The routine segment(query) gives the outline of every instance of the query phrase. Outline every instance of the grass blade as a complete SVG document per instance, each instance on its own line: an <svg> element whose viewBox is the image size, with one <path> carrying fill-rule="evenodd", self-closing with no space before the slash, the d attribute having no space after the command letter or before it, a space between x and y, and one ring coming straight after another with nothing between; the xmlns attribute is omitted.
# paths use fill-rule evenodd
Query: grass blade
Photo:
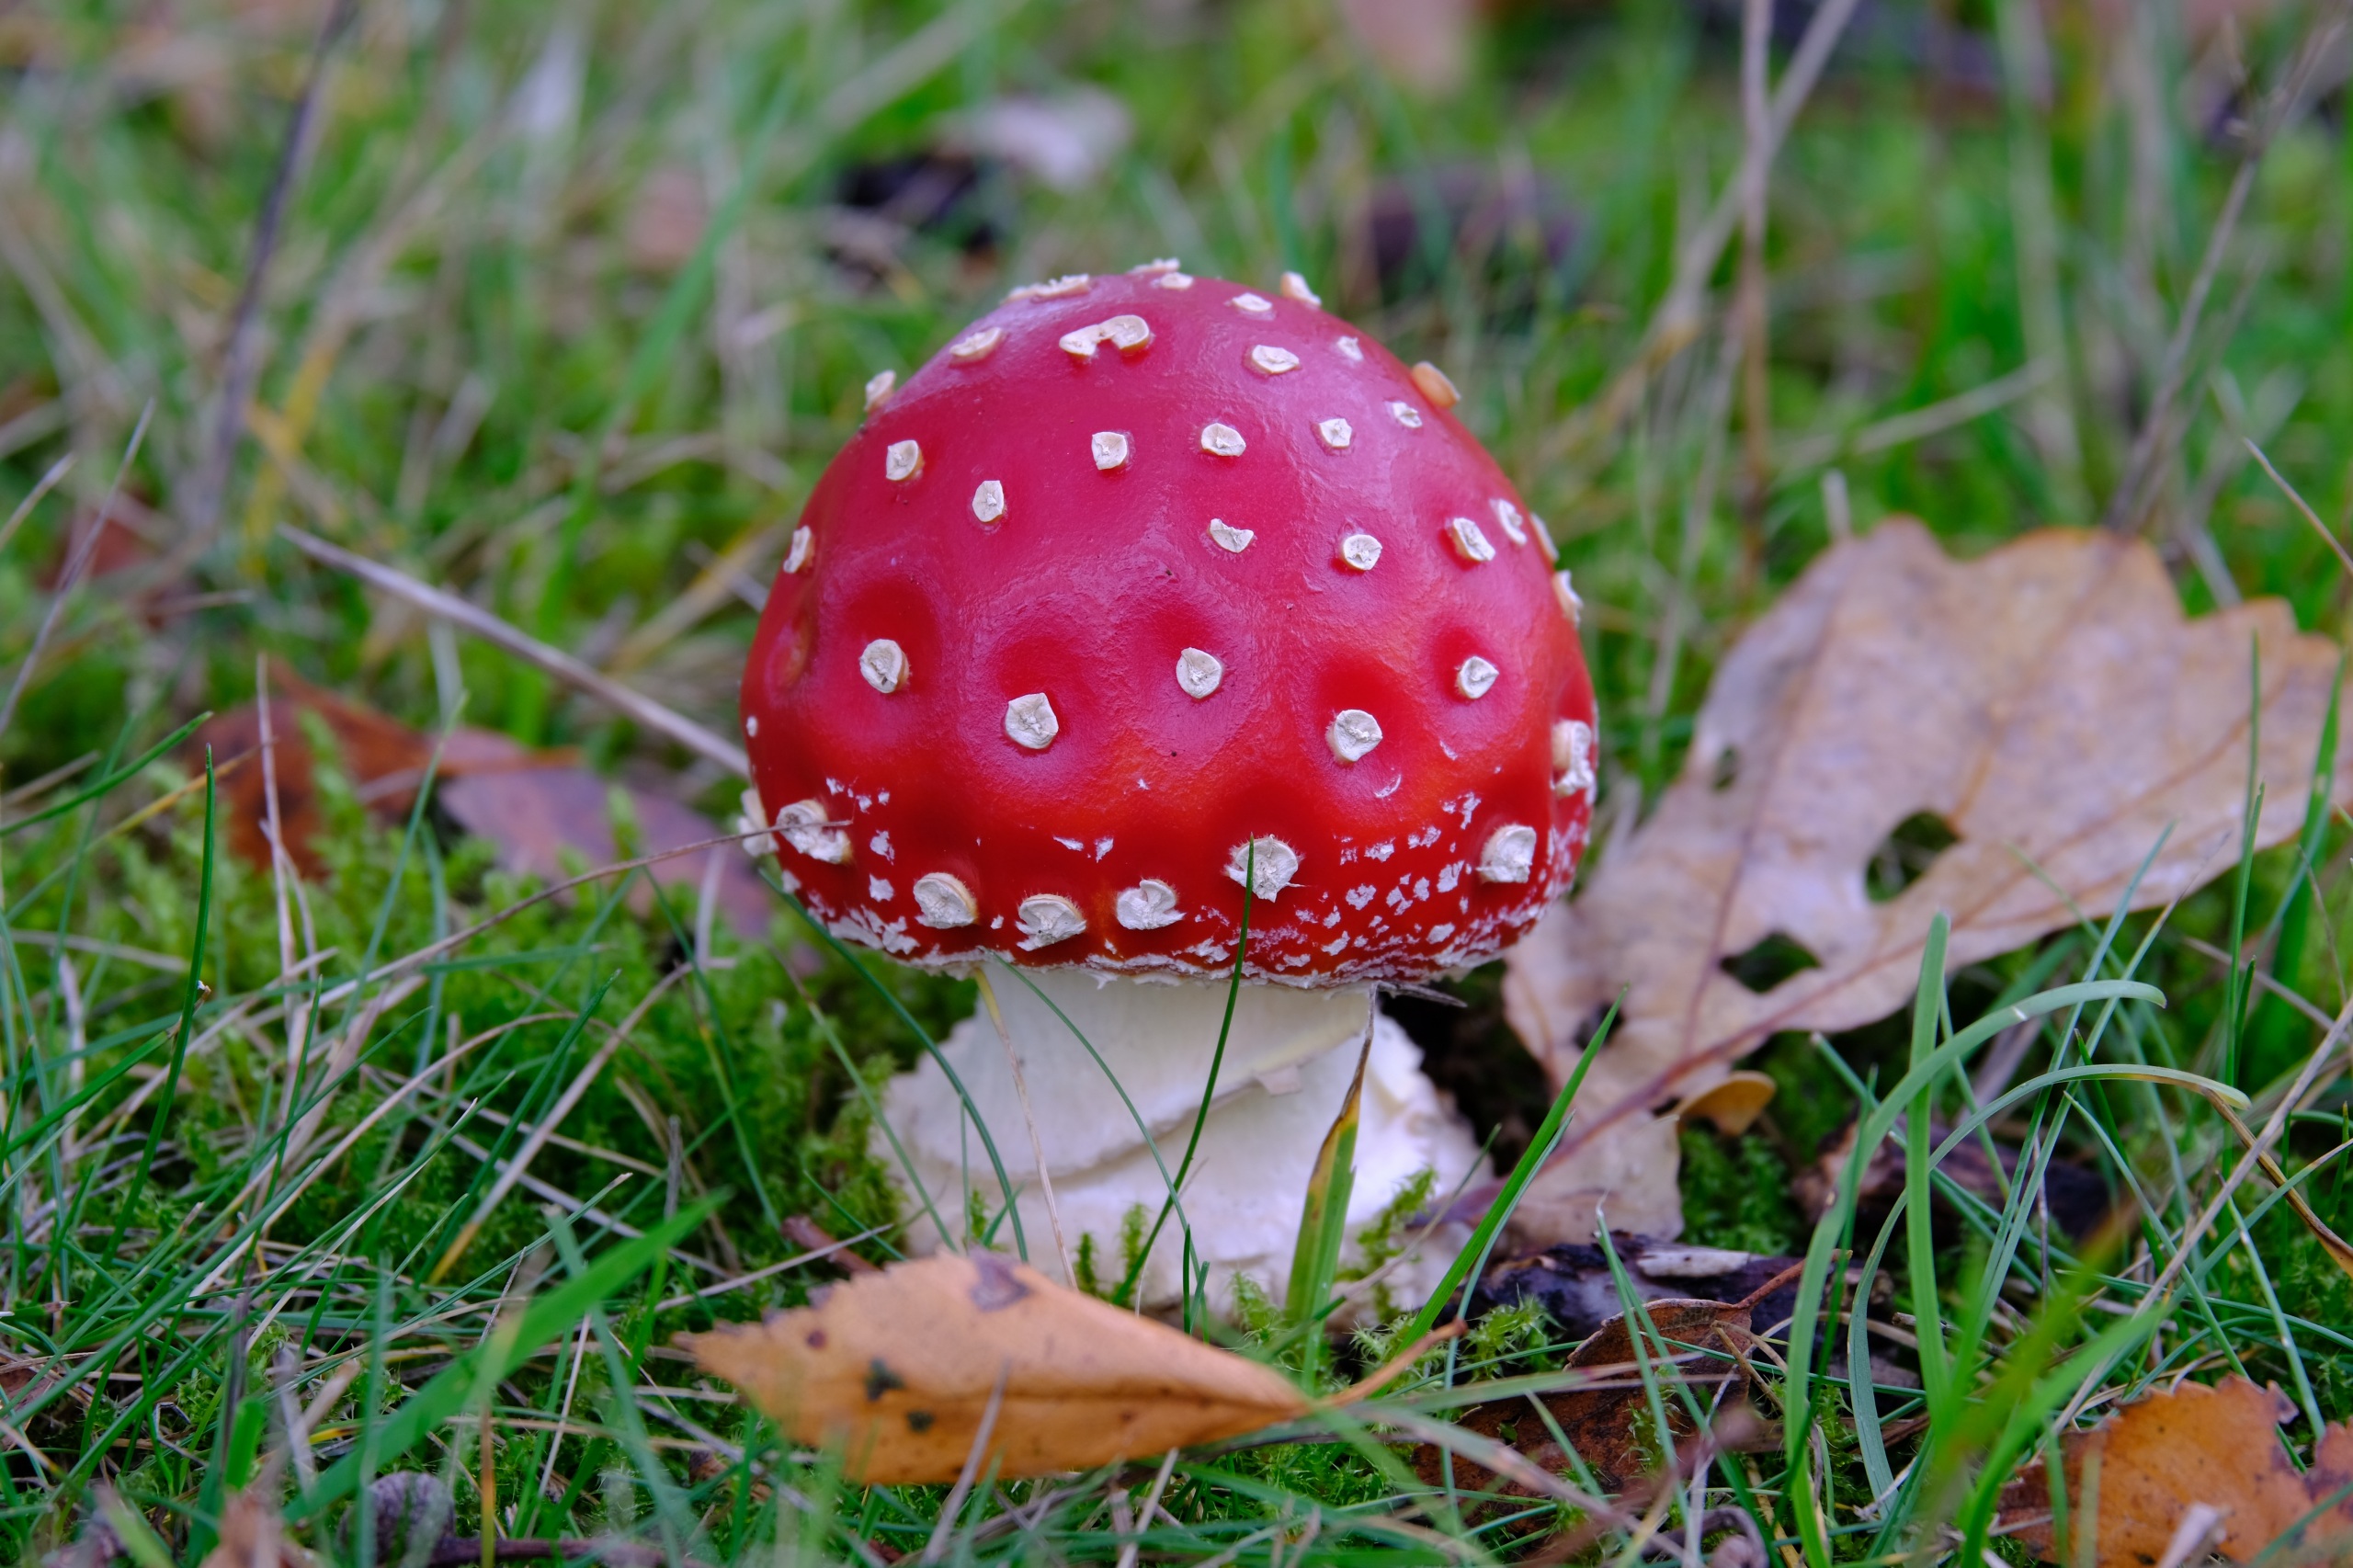
<svg viewBox="0 0 2353 1568"><path fill-rule="evenodd" d="M1464 1247L1450 1265L1427 1301L1397 1337L1398 1344L1411 1344L1431 1330L1455 1291L1480 1276L1505 1223L1564 1132L1571 1108L1587 1073L1606 1041L1617 1017L1618 1003L1613 1002L1517 1165Z"/></svg>
<svg viewBox="0 0 2353 1568"><path fill-rule="evenodd" d="M1363 1082L1371 1047L1373 1022L1369 1006L1366 1038L1347 1093L1320 1147L1306 1189L1291 1265L1283 1321L1287 1328L1302 1330L1300 1371L1303 1380L1313 1380L1322 1345L1320 1321L1337 1267L1353 1186L1354 1161Z"/></svg>

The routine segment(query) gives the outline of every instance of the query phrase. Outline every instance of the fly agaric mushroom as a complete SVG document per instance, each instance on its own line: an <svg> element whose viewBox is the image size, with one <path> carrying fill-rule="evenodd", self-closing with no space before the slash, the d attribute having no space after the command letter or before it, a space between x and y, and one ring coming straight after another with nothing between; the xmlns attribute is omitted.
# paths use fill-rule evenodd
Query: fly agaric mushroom
<svg viewBox="0 0 2353 1568"><path fill-rule="evenodd" d="M1350 1223L1360 1226L1425 1167L1450 1188L1480 1156L1373 994L1491 958L1529 928L1571 872L1589 830L1595 708L1574 628L1578 605L1544 528L1451 411L1455 389L1433 366L1408 368L1287 281L1276 299L1163 264L1023 289L881 398L814 490L767 605L742 690L755 834L814 918L905 963L993 975L985 1007L941 1047L1018 1192L1017 1224L1035 1264L1118 1280L1134 1263L1134 1214L1157 1212L1203 1100L1238 951L1243 980L1182 1210L1214 1290L1239 1273L1282 1292L1309 1172L1370 1033ZM917 1247L961 1244L968 1223L1010 1241L998 1182L938 1060L892 1083L884 1115L929 1199L911 1221ZM1182 1294L1175 1223L1141 1266L1146 1301ZM1461 1233L1427 1244L1401 1297L1446 1264Z"/></svg>

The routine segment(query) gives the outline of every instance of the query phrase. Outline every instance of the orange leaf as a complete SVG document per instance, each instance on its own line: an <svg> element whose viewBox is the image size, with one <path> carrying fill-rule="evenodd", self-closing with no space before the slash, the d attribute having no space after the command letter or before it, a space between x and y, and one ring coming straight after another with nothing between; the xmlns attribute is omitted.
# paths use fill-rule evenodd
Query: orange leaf
<svg viewBox="0 0 2353 1568"><path fill-rule="evenodd" d="M982 1464L1008 1478L1081 1469L1247 1433L1307 1414L1307 1400L1275 1370L1063 1286L1001 1256L980 1251L968 1256L941 1255L851 1278L807 1308L679 1339L702 1369L733 1381L745 1399L806 1445L841 1444L850 1477L863 1483L941 1483L958 1478L995 1403Z"/></svg>
<svg viewBox="0 0 2353 1568"><path fill-rule="evenodd" d="M1647 1342L1639 1355L1627 1317L1612 1316L1571 1355L1563 1369L1588 1374L1591 1381L1563 1391L1489 1402L1471 1407L1457 1419L1461 1428L1515 1448L1545 1471L1566 1474L1573 1467L1552 1433L1556 1427L1606 1493L1620 1494L1660 1469L1664 1460L1642 1376L1642 1363L1656 1360L1655 1347ZM1701 1404L1711 1403L1705 1386L1746 1378L1741 1363L1758 1344L1751 1326L1752 1302L1666 1299L1645 1303L1652 1328L1677 1353L1701 1351L1687 1366L1659 1365L1656 1371L1669 1385L1681 1381L1702 1386ZM1451 1465L1456 1487L1528 1496L1526 1488L1457 1455ZM1434 1445L1416 1449L1414 1468L1427 1485L1444 1485L1444 1462ZM1681 1403L1670 1387L1665 1401L1675 1440L1679 1443L1693 1432ZM1718 1438L1730 1446L1736 1432L1745 1441L1754 1421L1730 1415Z"/></svg>
<svg viewBox="0 0 2353 1568"><path fill-rule="evenodd" d="M2188 1510L2200 1504L2220 1513L2214 1545L2234 1562L2249 1562L2312 1508L2353 1479L2353 1431L2333 1426L2323 1437L2313 1470L2306 1475L2295 1471L2276 1428L2294 1409L2282 1393L2232 1376L2211 1387L2190 1383L2128 1403L2091 1430L2068 1433L2063 1446L2071 1526L2080 1531L2086 1509L2096 1502L2097 1568L2139 1568L2165 1560ZM2046 1466L2035 1461L2004 1493L1999 1521L2049 1561L2056 1561ZM2305 1530L2308 1545L2353 1529L2353 1511L2339 1506ZM2086 1496L2088 1456L2097 1455L2096 1499Z"/></svg>

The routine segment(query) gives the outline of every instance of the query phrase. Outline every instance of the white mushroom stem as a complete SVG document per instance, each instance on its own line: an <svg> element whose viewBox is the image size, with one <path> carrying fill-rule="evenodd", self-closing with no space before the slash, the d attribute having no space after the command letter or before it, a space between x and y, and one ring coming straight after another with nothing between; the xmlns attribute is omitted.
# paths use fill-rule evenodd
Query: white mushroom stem
<svg viewBox="0 0 2353 1568"><path fill-rule="evenodd" d="M1136 1240L1150 1233L1182 1164L1215 1057L1229 987L1218 982L1150 983L1068 969L1011 972L991 970L1005 1036L982 1013L959 1024L940 1048L984 1124L1012 1185L1031 1264L1051 1276L1063 1273L1037 1165L1042 1151L1064 1242L1106 1290L1130 1273ZM1140 1299L1149 1308L1178 1301L1187 1227L1198 1259L1208 1266L1211 1306L1231 1312L1236 1276L1246 1276L1273 1301L1284 1299L1307 1183L1319 1149L1343 1102L1370 1025L1372 1040L1362 1096L1344 1265L1362 1261L1357 1236L1421 1170L1437 1172L1437 1209L1483 1158L1466 1126L1421 1070L1419 1048L1358 989L1316 991L1247 983L1240 988L1213 1096L1181 1196L1140 1271ZM914 1250L927 1253L979 1234L1002 1250L1016 1243L995 1169L939 1062L929 1058L886 1087L883 1113L914 1170L900 1169ZM1371 1282L1397 1307L1417 1305L1468 1236L1464 1227L1442 1225ZM878 1130L875 1153L895 1163L898 1157ZM928 1210L911 1188L918 1181L931 1200Z"/></svg>

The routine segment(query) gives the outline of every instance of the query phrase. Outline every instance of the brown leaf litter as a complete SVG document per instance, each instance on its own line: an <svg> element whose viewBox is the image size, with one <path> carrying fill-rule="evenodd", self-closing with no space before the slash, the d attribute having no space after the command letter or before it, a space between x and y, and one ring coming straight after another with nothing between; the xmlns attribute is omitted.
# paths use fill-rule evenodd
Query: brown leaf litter
<svg viewBox="0 0 2353 1568"><path fill-rule="evenodd" d="M977 1471L1009 1478L1081 1469L1251 1432L1309 1414L1307 1398L1274 1369L1049 1280L1026 1266L983 1251L966 1256L942 1255L851 1278L806 1308L679 1338L702 1369L723 1377L802 1445L839 1445L851 1479L864 1484L953 1482L978 1451Z"/></svg>
<svg viewBox="0 0 2353 1568"><path fill-rule="evenodd" d="M1548 1473L1572 1474L1571 1449L1604 1494L1621 1494L1665 1468L1667 1461L1641 1370L1647 1362L1661 1381L1672 1439L1678 1447L1698 1435L1673 1385L1700 1389L1699 1403L1710 1406L1720 1385L1749 1381L1749 1363L1760 1342L1752 1328L1753 1298L1733 1301L1662 1299L1644 1305L1652 1330L1639 1352L1627 1316L1615 1316L1577 1347L1563 1369L1579 1375L1572 1387L1478 1403L1455 1417L1459 1427L1513 1448ZM1770 1447L1772 1440L1742 1398L1726 1397L1711 1438L1722 1448ZM1451 1484L1460 1491L1524 1497L1535 1495L1523 1484L1456 1454L1451 1462ZM1420 1481L1434 1489L1447 1485L1447 1461L1438 1446L1426 1444L1416 1449L1412 1463ZM1660 1340L1683 1364L1665 1363L1656 1352Z"/></svg>
<svg viewBox="0 0 2353 1568"><path fill-rule="evenodd" d="M636 826L637 853L652 854L718 837L722 830L688 806L653 790L613 783L577 765L575 751L529 748L496 732L460 724L449 731L435 771L437 801L460 829L496 845L502 868L550 882L567 875L572 855L592 868L623 859L613 829L614 796L620 795ZM317 719L335 739L341 768L371 814L391 824L405 820L432 763L438 737L304 680L274 663L269 671L273 763L280 823L289 856L303 877L316 881L327 872L318 847L323 832L313 755L302 716ZM252 866L267 868L267 805L259 706L249 703L210 719L187 743L182 760L199 768L207 744L215 759L226 844ZM779 904L745 857L729 844L655 862L647 869L655 881L694 898L706 874L717 876L716 903L735 929L750 937L764 935Z"/></svg>
<svg viewBox="0 0 2353 1568"><path fill-rule="evenodd" d="M1891 1015L1913 994L1931 915L1951 916L1948 962L1957 969L2111 910L2147 861L2131 900L2140 909L2178 899L2234 863L2246 786L2252 653L2261 655L2259 775L2269 786L2255 839L2267 847L2298 832L2339 654L2328 639L2299 633L2286 604L2268 599L2188 620L2153 549L2110 533L2042 530L1967 562L1950 561L1917 522L1897 518L1827 552L1731 649L1701 708L1686 767L1644 822L1605 847L1575 902L1557 907L1510 957L1505 1000L1513 1027L1561 1082L1601 1012L1624 990L1621 1017L1588 1076L1563 1150L1526 1195L1519 1222L1552 1240L1588 1240L1600 1205L1612 1227L1671 1236L1680 1228L1674 1102L1702 1096L1777 1031L1848 1029ZM1865 871L1899 825L1923 812L1941 820L1955 840L1893 898L1873 900ZM1727 971L1727 964L1777 937L1815 961L1759 993ZM2334 773L2340 800L2353 796L2353 727L2347 727Z"/></svg>
<svg viewBox="0 0 2353 1568"><path fill-rule="evenodd" d="M1760 1337L1779 1337L1795 1312L1797 1258L1695 1245L1615 1233L1609 1241L1633 1295L1642 1301L1748 1301L1753 1329ZM1586 1340L1624 1312L1624 1304L1602 1246L1593 1244L1557 1244L1491 1266L1472 1291L1466 1317L1474 1322L1489 1312L1534 1301L1553 1322L1555 1337L1563 1342Z"/></svg>
<svg viewBox="0 0 2353 1568"><path fill-rule="evenodd" d="M2353 1483L2353 1428L2333 1424L2320 1436L2309 1471L2298 1472L2279 1438L2278 1425L2295 1412L2281 1392L2234 1376L2209 1387L2188 1382L2126 1404L2091 1429L2068 1432L2062 1452L2071 1526L2079 1533L2096 1507L2096 1568L2147 1568L2148 1564L2203 1561L2211 1549L2242 1564L2267 1551L2319 1505L2335 1502L2274 1557L2282 1563L2342 1560L2353 1539L2353 1504L2340 1498ZM2047 1463L2030 1460L2004 1492L1997 1526L2050 1561L2061 1561L2053 1529ZM2071 1541L2066 1562L2085 1561Z"/></svg>

